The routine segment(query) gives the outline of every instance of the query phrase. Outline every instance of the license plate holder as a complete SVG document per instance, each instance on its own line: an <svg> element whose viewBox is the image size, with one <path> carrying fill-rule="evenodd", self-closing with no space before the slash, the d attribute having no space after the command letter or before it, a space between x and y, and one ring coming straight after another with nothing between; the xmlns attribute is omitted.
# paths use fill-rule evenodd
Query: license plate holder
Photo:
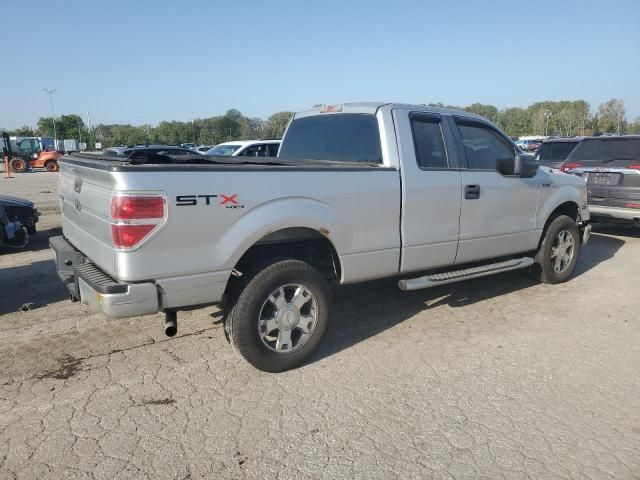
<svg viewBox="0 0 640 480"><path fill-rule="evenodd" d="M621 175L620 173L603 173L597 172L595 173L590 173L588 179L588 184L599 185L618 185Z"/></svg>

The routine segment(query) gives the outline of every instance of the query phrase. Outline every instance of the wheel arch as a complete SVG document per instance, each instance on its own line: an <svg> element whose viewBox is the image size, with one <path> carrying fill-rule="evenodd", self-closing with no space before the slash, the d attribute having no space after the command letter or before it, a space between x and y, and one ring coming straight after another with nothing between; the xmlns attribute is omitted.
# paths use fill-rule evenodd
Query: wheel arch
<svg viewBox="0 0 640 480"><path fill-rule="evenodd" d="M579 213L580 211L579 206L574 200L568 200L558 205L548 214L539 240L538 241L538 249L539 249L548 229L549 226L553 220L559 216L564 215L568 216L577 222L579 218Z"/></svg>
<svg viewBox="0 0 640 480"><path fill-rule="evenodd" d="M294 258L306 261L320 270L336 279L340 279L342 268L341 262L336 247L328 236L329 230L325 228L315 229L307 227L286 227L263 235L248 248L244 252L236 262L234 267L236 271L250 270L252 265L279 258ZM327 265L331 266L330 272L326 270Z"/></svg>
<svg viewBox="0 0 640 480"><path fill-rule="evenodd" d="M328 236L329 232L326 228L317 229L306 227L286 227L265 234L247 248L235 263L232 273L226 286L223 298L224 305L231 305L245 282L253 276L259 270L276 261L286 259L295 259L305 261L321 272L327 281L331 283L340 281L343 267L335 245Z"/></svg>

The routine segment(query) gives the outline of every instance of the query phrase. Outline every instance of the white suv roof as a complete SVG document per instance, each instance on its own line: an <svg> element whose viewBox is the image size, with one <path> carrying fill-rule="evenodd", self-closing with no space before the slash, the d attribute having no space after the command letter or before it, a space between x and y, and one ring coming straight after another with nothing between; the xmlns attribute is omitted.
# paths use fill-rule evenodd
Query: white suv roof
<svg viewBox="0 0 640 480"><path fill-rule="evenodd" d="M239 140L235 141L223 142L214 146L237 145L244 147L249 146L255 144L279 144L282 140Z"/></svg>

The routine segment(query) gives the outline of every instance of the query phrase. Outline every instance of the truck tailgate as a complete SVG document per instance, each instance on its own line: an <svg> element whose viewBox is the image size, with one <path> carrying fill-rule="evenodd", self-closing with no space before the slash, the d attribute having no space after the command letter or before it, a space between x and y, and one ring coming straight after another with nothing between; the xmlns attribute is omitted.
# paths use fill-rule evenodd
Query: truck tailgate
<svg viewBox="0 0 640 480"><path fill-rule="evenodd" d="M94 262L100 268L111 275L115 274L114 250L112 244L109 219L112 185L113 180L108 170L99 168L95 166L72 164L60 161L59 194L63 232L69 242Z"/></svg>

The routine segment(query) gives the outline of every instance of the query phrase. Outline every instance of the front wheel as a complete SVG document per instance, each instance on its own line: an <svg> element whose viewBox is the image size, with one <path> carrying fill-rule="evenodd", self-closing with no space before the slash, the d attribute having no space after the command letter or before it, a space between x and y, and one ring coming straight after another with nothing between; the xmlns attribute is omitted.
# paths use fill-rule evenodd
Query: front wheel
<svg viewBox="0 0 640 480"><path fill-rule="evenodd" d="M53 160L48 162L45 164L45 169L49 172L56 172L60 169L59 168L57 161Z"/></svg>
<svg viewBox="0 0 640 480"><path fill-rule="evenodd" d="M540 270L540 280L544 283L554 284L566 281L572 274L577 263L581 245L581 239L579 230L577 224L572 218L565 215L560 215L549 224L539 250L535 258Z"/></svg>
<svg viewBox="0 0 640 480"><path fill-rule="evenodd" d="M325 279L316 269L307 263L299 260L282 260L267 266L248 280L230 311L226 320L226 328L232 345L247 361L260 370L270 372L281 372L301 365L318 346L327 328L331 298L331 292Z"/></svg>

